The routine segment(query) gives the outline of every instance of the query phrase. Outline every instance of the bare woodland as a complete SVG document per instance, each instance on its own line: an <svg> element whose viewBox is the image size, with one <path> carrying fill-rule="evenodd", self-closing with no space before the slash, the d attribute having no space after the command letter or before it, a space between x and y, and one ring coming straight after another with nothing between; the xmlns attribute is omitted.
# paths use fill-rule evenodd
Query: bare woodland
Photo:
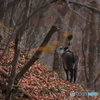
<svg viewBox="0 0 100 100"><path fill-rule="evenodd" d="M3 70L5 69L0 68L0 73L2 73L5 77L6 75L6 82L3 82L6 88L6 96L5 100L10 100L12 93L13 88L17 85L24 75L32 65L33 64L37 61L44 64L48 67L55 71L64 79L66 79L65 73L58 55L55 54L54 51L56 48L62 45L68 45L70 49L71 50L76 53L79 57L78 71L77 78L77 83L81 83L83 84L88 88L95 91L100 91L100 1L98 0L0 0L0 50L3 45L3 52L1 56L0 54L0 61L5 58L3 58L9 51L9 47L11 42L14 41L14 55L12 59L12 63L10 63L10 67L8 71ZM23 52L24 52L25 58L30 60L29 61L25 63L21 70L18 72L17 70L19 62ZM69 38L72 37L72 39Z"/></svg>

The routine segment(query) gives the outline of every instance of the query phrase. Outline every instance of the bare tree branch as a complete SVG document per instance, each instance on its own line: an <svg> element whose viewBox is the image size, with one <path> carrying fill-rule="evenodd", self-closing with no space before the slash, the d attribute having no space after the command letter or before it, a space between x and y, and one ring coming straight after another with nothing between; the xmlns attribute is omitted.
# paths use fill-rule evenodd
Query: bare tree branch
<svg viewBox="0 0 100 100"><path fill-rule="evenodd" d="M23 36L26 24L32 19L36 18L38 14L44 13L42 12L50 6L50 4L57 2L59 0L53 0L51 1L50 2L45 4L42 6L38 8L34 11L33 12L23 23L20 27L17 32L19 37L20 34L20 38Z"/></svg>
<svg viewBox="0 0 100 100"><path fill-rule="evenodd" d="M89 9L98 14L100 14L100 10L94 7L87 5L77 2L72 1L68 1L68 2L76 5L83 6Z"/></svg>
<svg viewBox="0 0 100 100"><path fill-rule="evenodd" d="M17 75L16 78L18 80L20 80L26 72L35 61L38 60L42 52L43 51L38 50L40 49L40 47L45 47L49 41L51 37L53 34L54 33L59 30L54 26L52 26L50 30L43 41L40 46L35 53L31 59L29 61L22 69Z"/></svg>
<svg viewBox="0 0 100 100"><path fill-rule="evenodd" d="M66 1L70 10L72 11L85 20L92 23L96 24L100 24L100 23L94 22L90 20L87 19L77 12L72 9L69 4L70 3L72 3L78 5L83 6L93 11L97 11L94 13L98 12L98 14L100 14L100 10L99 10L94 7L88 6L84 4L79 3L67 0Z"/></svg>

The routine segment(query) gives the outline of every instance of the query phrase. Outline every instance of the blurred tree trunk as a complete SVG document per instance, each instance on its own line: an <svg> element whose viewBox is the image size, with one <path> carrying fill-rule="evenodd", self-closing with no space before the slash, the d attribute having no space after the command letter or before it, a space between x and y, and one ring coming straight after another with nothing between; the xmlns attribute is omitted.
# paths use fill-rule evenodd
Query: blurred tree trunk
<svg viewBox="0 0 100 100"><path fill-rule="evenodd" d="M93 21L91 22L90 21L89 28L90 30L88 34L89 34L90 37L89 42L89 46L88 61L89 75L89 80L87 84L88 88L93 89L94 89L95 83L94 85L94 81L97 76L97 65L98 67L97 63L98 64L97 60L98 62L97 57L97 42L98 38L97 35L97 31L98 25L94 23L92 23L93 22L97 22L96 21L98 17L98 15L93 13L94 12L91 12L90 16L90 20ZM95 1L91 1L91 5L95 7L97 6L97 2Z"/></svg>
<svg viewBox="0 0 100 100"><path fill-rule="evenodd" d="M60 42L60 43L56 45L56 47L60 47L58 46L64 45L65 36L64 38L65 31L64 28L65 28L64 23L64 18L67 13L68 13L68 9L69 10L67 5L65 6L61 9L58 9L58 13L59 11L62 17L59 17L56 22L56 24L60 29L57 34L57 41ZM66 77L62 63L61 59L54 51L54 57L53 66L53 70L57 72L59 75L61 77L65 79ZM65 11L65 9L66 9L66 10Z"/></svg>
<svg viewBox="0 0 100 100"><path fill-rule="evenodd" d="M86 28L84 33L82 33L82 55L83 53L82 58L83 56L82 66L84 66L84 70L85 74L84 75L85 79L80 80L85 82L83 83L87 83L88 81L87 68L87 64L88 58L87 60L88 56L87 58L88 54L87 54L89 43L88 45L89 41L88 43L89 36L88 38L89 34L85 34L88 33L88 29L87 30ZM88 26L86 27L88 28ZM86 25L87 25L87 24L86 23Z"/></svg>
<svg viewBox="0 0 100 100"><path fill-rule="evenodd" d="M75 11L77 11L79 9L78 6L74 5L72 6L74 7L70 8L70 5L69 8L70 12L71 10L71 14L69 19L69 23L68 27L67 32L69 35L72 35L73 29L77 16L75 12L72 12ZM66 36L65 44L66 46L69 42L70 44L70 41ZM73 9L73 11L72 11L71 9ZM77 1L79 0L75 0Z"/></svg>
<svg viewBox="0 0 100 100"><path fill-rule="evenodd" d="M4 7L4 3L5 1L4 0L0 0L0 20L3 18L4 14L4 9L5 11Z"/></svg>
<svg viewBox="0 0 100 100"><path fill-rule="evenodd" d="M82 58L83 56L82 66L84 66L84 79L83 79L79 81L83 81L85 85L86 83L87 85L88 79L88 59L89 45L89 34L88 34L90 30L89 27L89 22L88 21L84 22L86 23L86 25L82 33ZM90 10L89 12L87 9L86 14L88 14L87 19L90 20L89 17L90 19Z"/></svg>
<svg viewBox="0 0 100 100"><path fill-rule="evenodd" d="M98 56L99 66L100 64L100 35L99 32L100 34L99 28L100 30L100 25L98 25ZM100 24L100 14L99 17L99 21L98 21Z"/></svg>
<svg viewBox="0 0 100 100"><path fill-rule="evenodd" d="M53 70L57 72L59 75L61 77L65 79L65 75L64 70L61 59L56 52L55 54L54 52L54 59L53 66ZM56 47L58 47L64 44L64 37L63 33L65 33L61 30L63 30L63 25L60 23L62 23L60 19L58 17L56 24L57 22L57 25L60 29L57 34L57 41L60 42Z"/></svg>

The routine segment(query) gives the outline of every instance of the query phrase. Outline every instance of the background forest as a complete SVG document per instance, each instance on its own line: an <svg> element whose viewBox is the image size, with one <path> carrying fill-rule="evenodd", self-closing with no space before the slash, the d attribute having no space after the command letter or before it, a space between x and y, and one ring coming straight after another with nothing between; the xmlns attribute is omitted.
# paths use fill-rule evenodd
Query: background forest
<svg viewBox="0 0 100 100"><path fill-rule="evenodd" d="M10 100L12 93L12 91L31 67L37 62L42 64L49 68L58 73L58 75L64 79L66 79L66 77L60 58L59 60L59 56L55 54L54 50L58 47L62 45L66 45L69 46L69 49L76 53L79 57L78 71L77 76L77 83L81 83L82 84L89 89L99 92L100 92L100 0L0 0L0 71L1 75L0 78L5 76L5 80L0 80L0 84L5 85L6 89L6 96L5 100ZM38 99L29 99L32 100L40 100Z"/></svg>

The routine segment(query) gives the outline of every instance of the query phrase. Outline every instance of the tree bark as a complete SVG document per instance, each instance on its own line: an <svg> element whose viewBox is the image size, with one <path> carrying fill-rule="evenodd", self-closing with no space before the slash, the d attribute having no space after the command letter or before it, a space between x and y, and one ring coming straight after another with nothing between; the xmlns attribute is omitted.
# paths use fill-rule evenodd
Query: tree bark
<svg viewBox="0 0 100 100"><path fill-rule="evenodd" d="M97 38L98 40L97 35L97 31L96 30L98 25L94 24L94 23L90 23L89 25L89 29L90 29L89 33L88 33L90 37L89 44L89 48L88 61L89 75L89 81L87 86L89 86L87 87L94 90L94 87L95 85L93 80L96 78L97 74L97 62L98 64L97 60L98 62L97 57ZM95 21L97 18L98 17L96 13L95 15L92 11L91 13L90 18L91 21L95 22ZM91 1L91 5L95 7L97 6L97 2L95 1Z"/></svg>

